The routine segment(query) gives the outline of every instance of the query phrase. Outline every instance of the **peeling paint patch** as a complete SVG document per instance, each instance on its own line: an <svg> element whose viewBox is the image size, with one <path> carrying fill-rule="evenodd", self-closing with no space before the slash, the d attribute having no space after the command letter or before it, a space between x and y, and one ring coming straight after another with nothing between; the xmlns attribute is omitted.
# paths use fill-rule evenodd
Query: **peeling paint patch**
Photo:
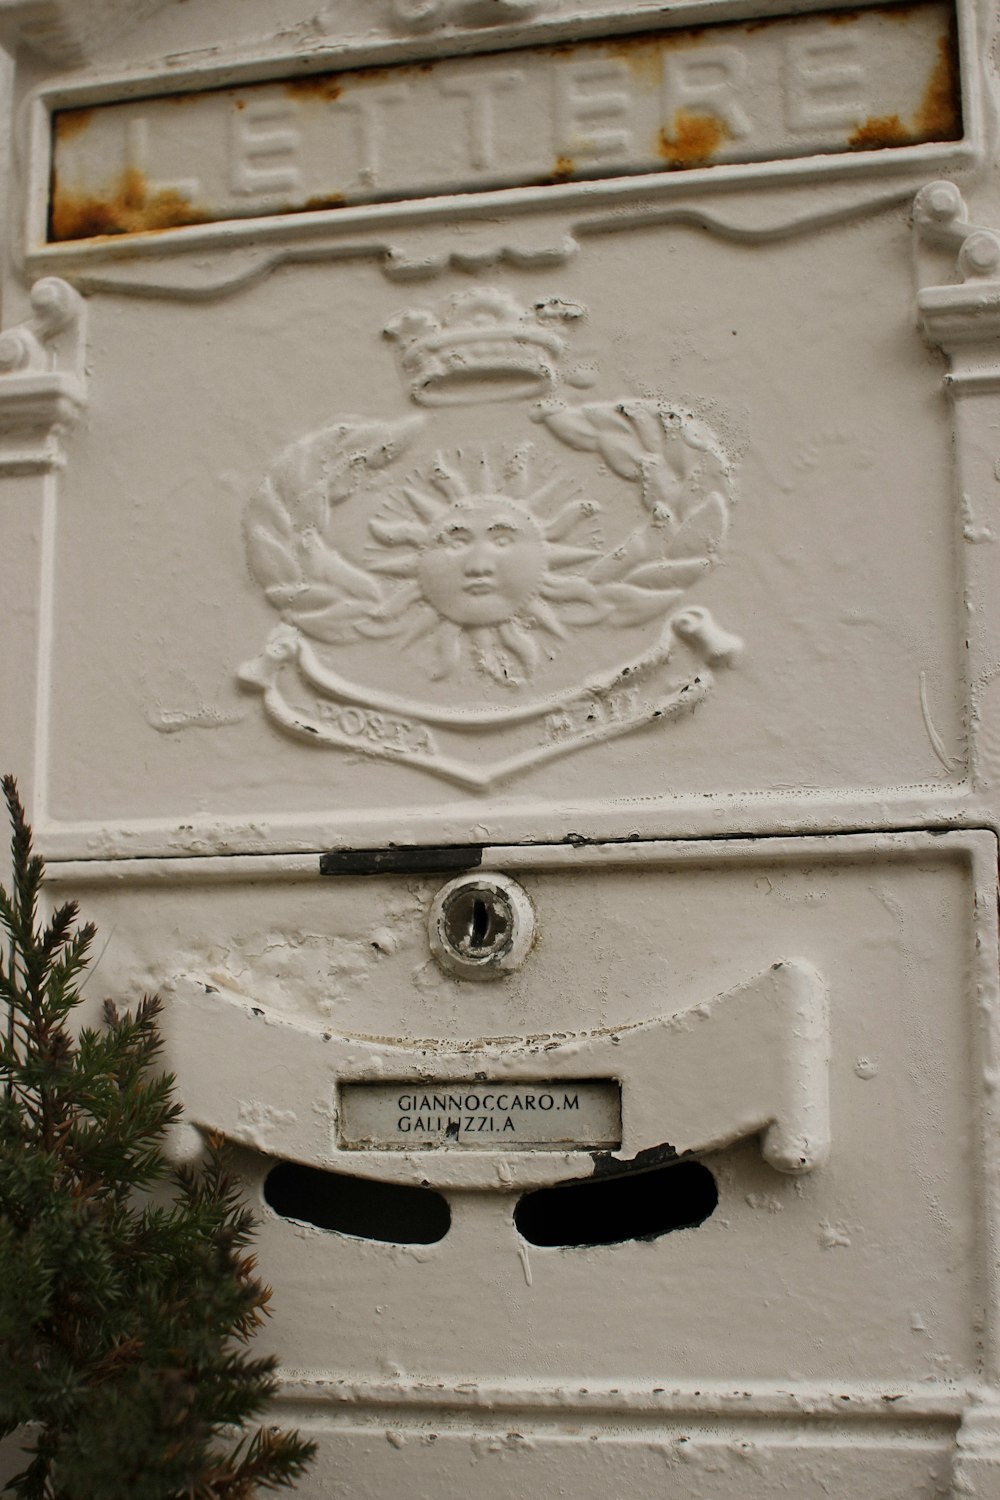
<svg viewBox="0 0 1000 1500"><path fill-rule="evenodd" d="M822 1249L849 1248L852 1242L846 1226L841 1223L834 1224L823 1221L820 1226L819 1242Z"/></svg>
<svg viewBox="0 0 1000 1500"><path fill-rule="evenodd" d="M243 721L245 715L241 713L226 713L221 709L207 706L193 710L166 710L158 708L147 712L146 718L151 727L161 733L170 734L193 728L215 729L230 726Z"/></svg>
<svg viewBox="0 0 1000 1500"><path fill-rule="evenodd" d="M276 1135L280 1138L281 1134L297 1121L294 1111L284 1110L257 1099L237 1101L237 1118L242 1139L260 1151L268 1152L274 1149Z"/></svg>

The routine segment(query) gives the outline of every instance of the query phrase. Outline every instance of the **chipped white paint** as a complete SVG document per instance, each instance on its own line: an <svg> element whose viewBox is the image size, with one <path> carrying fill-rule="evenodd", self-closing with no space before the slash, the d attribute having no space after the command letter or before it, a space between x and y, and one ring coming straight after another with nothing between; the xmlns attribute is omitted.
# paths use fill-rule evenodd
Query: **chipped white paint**
<svg viewBox="0 0 1000 1500"><path fill-rule="evenodd" d="M195 1157L206 1128L226 1132L252 1198L275 1168L349 1175L362 1202L431 1203L438 1228L380 1240L373 1219L320 1228L323 1175L263 1212L259 1251L276 1312L262 1340L285 1361L280 1415L318 1435L322 1459L301 1493L509 1500L566 1492L667 1500L1000 1495L1000 1050L996 914L1000 755L1000 356L1000 234L994 17L985 0L960 0L953 50L928 74L947 6L842 12L792 4L787 20L697 0L666 17L658 0L150 0L118 27L116 0L0 0L0 32L19 53L0 357L0 587L5 609L2 756L28 790L55 897L78 895L105 939L88 995L165 993L167 1047L188 1111L174 1151ZM115 233L52 240L50 153L55 115L61 192L124 181ZM684 108L719 138L710 160L652 161L650 139ZM624 1182L656 1213L682 1200L698 1225L646 1238L613 1197ZM599 1243L557 1244L562 1203L601 1203ZM581 158L527 187L572 126ZM169 204L199 196L217 222L170 223ZM715 1208L676 1186L700 1167L714 1179ZM343 208L305 201L344 189Z"/></svg>
<svg viewBox="0 0 1000 1500"><path fill-rule="evenodd" d="M474 27L504 24L533 17L546 10L554 9L554 0L384 0L392 20L402 28L420 32L430 30L438 26Z"/></svg>

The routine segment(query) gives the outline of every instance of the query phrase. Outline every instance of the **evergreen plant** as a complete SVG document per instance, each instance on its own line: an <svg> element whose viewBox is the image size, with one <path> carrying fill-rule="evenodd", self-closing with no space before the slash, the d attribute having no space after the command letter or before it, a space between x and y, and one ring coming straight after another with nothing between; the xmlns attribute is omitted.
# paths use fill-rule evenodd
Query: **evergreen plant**
<svg viewBox="0 0 1000 1500"><path fill-rule="evenodd" d="M1 782L13 830L11 892L0 885L0 922L8 941L7 956L0 955L0 994L9 1018L0 1046L0 1435L19 1434L27 1462L3 1492L27 1500L236 1500L293 1484L309 1464L314 1447L298 1435L267 1426L247 1431L275 1391L275 1359L250 1356L245 1347L266 1313L270 1290L259 1279L249 1250L255 1223L225 1165L221 1141L209 1141L204 1165L197 1170L171 1167L164 1151L166 1135L181 1113L170 1075L157 1071L159 999L148 996L122 1014L108 1001L103 1028L79 1027L74 1017L95 931L90 923L78 927L76 903L61 905L43 927L38 914L43 873L13 778Z"/></svg>

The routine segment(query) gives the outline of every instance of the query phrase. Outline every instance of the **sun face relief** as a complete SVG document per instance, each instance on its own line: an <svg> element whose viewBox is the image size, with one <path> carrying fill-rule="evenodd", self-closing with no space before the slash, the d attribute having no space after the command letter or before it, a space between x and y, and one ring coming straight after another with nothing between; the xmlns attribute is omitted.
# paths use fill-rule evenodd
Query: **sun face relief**
<svg viewBox="0 0 1000 1500"><path fill-rule="evenodd" d="M501 495L472 496L453 507L445 523L434 533L417 563L417 576L424 597L444 618L462 626L496 626L512 618L536 591L545 573L545 546L541 528L525 509Z"/></svg>
<svg viewBox="0 0 1000 1500"><path fill-rule="evenodd" d="M599 507L575 494L576 485L560 476L532 481L529 447L510 452L483 451L463 464L458 456L439 455L423 474L392 496L368 524L376 545L368 553L371 572L399 580L390 607L408 642L426 638L434 653L433 680L449 677L466 661L498 683L513 687L526 680L566 636L567 613L596 614L596 593L584 575L599 554L593 543L593 520Z"/></svg>

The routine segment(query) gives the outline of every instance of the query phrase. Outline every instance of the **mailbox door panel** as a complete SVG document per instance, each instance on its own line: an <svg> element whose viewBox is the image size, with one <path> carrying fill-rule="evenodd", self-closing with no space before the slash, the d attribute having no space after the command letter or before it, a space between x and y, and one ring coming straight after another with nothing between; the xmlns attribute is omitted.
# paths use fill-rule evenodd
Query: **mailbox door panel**
<svg viewBox="0 0 1000 1500"><path fill-rule="evenodd" d="M115 865L62 867L112 937L101 961L113 991L148 984L153 953L181 941L177 976L166 984L168 1048L193 1120L222 1127L241 1145L240 1167L262 1207L261 1262L278 1291L265 1343L297 1351L284 1398L330 1441L332 1488L376 1445L374 1493L393 1492L410 1448L450 1495L469 1463L528 1494L552 1462L573 1465L625 1424L629 1440L609 1450L638 1493L686 1493L688 1442L705 1495L724 1494L745 1459L749 1489L780 1477L803 1493L847 1493L854 1481L837 1445L856 1442L892 1485L932 1495L965 1402L989 1363L992 1141L980 1132L992 1052L995 844L992 834L913 835L486 851L482 871L505 872L531 897L535 944L517 972L488 981L450 977L431 953L428 919L446 877L323 878L296 859L233 882L225 860L192 870L193 888L171 862L136 862L126 883ZM434 1136L434 1093L518 1087L519 1080L614 1078L621 1086L623 1149L603 1150L552 1150L520 1118L506 1149L484 1149L474 1130ZM773 1060L801 1036L805 1012L758 1009L760 978L788 966L813 976L823 993L818 1071L796 1073L789 1093ZM762 1158L769 1126L811 1090L827 1116L830 1143L824 1163L796 1176ZM387 1132L366 1149L344 1144L344 1074L310 1059L342 1048L349 1086L391 1089ZM712 1096L700 1140L676 1137L677 1097L693 1072L697 1094ZM448 1207L442 1224L409 1197L415 1187ZM377 1442L352 1429L347 1404L379 1427ZM743 1087L763 1078L763 1107Z"/></svg>

